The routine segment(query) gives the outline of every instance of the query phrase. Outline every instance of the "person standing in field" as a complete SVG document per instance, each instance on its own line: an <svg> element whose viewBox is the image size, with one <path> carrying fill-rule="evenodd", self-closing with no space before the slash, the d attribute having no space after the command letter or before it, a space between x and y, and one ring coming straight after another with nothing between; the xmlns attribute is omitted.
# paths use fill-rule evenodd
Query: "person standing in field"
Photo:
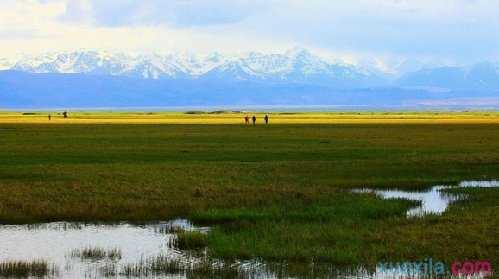
<svg viewBox="0 0 499 279"><path fill-rule="evenodd" d="M63 118L68 118L68 115L67 111L65 111L61 114L63 114Z"/></svg>
<svg viewBox="0 0 499 279"><path fill-rule="evenodd" d="M247 114L245 117L245 124L248 125L249 123L249 117Z"/></svg>
<svg viewBox="0 0 499 279"><path fill-rule="evenodd" d="M50 122L51 118L51 114L48 114L48 119Z"/></svg>
<svg viewBox="0 0 499 279"><path fill-rule="evenodd" d="M269 124L269 117L267 113L264 118L266 126L267 125Z"/></svg>
<svg viewBox="0 0 499 279"><path fill-rule="evenodd" d="M252 118L253 125L256 125L256 117L254 114Z"/></svg>

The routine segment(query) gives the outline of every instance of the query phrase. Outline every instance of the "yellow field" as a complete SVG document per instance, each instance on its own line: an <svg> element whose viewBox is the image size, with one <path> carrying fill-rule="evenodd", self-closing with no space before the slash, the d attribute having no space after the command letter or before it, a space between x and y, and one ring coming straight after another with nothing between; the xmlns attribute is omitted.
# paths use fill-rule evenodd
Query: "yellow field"
<svg viewBox="0 0 499 279"><path fill-rule="evenodd" d="M71 112L68 119L64 119L58 112L52 113L52 120L48 120L48 112L32 112L28 113L16 112L0 112L0 124L17 123L38 124L244 124L245 113L230 112L212 113L153 112L149 113L127 112ZM271 124L347 124L351 123L368 124L396 123L419 124L439 124L454 123L458 124L473 123L499 123L499 112L342 112L320 113L301 113L278 112L269 114ZM257 124L263 124L263 113L256 113L257 118ZM250 117L254 114L248 113Z"/></svg>

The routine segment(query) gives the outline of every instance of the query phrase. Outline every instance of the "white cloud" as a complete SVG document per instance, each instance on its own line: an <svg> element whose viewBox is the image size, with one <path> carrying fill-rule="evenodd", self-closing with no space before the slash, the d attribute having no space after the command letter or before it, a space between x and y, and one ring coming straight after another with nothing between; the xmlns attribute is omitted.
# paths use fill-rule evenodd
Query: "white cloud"
<svg viewBox="0 0 499 279"><path fill-rule="evenodd" d="M493 0L329 0L217 0L211 1L193 0L1 0L0 5L0 57L20 52L41 52L87 48L99 48L129 50L146 50L237 51L281 49L298 45L313 48L321 52L351 61L371 60L389 69L388 63L400 63L403 59L466 62L499 57L499 45L499 1Z"/></svg>
<svg viewBox="0 0 499 279"><path fill-rule="evenodd" d="M87 21L89 16L92 18L94 24L103 26L142 25L146 25L165 24L173 26L182 27L223 24L228 24L237 22L268 6L268 1L260 0L213 0L209 1L201 0L171 0L167 1L159 0L146 0L142 1L132 0L73 0L67 2L67 8L66 13L62 16L65 20L76 22L83 20Z"/></svg>
<svg viewBox="0 0 499 279"><path fill-rule="evenodd" d="M1 56L10 56L20 53L38 53L86 48L97 48L128 50L152 50L156 51L181 50L205 50L209 51L220 49L235 50L274 46L279 44L260 42L253 45L244 36L237 34L226 36L221 36L215 32L204 31L193 28L179 28L170 26L164 23L152 24L126 24L110 25L97 23L94 16L95 12L90 2L86 0L76 0L72 1L54 0L38 1L28 0L12 1L0 2L0 50Z"/></svg>

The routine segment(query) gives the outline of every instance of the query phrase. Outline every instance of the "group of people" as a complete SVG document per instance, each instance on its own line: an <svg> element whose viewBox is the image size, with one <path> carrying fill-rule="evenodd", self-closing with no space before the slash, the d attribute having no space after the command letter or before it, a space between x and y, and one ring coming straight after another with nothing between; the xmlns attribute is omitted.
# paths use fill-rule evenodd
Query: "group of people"
<svg viewBox="0 0 499 279"><path fill-rule="evenodd" d="M264 119L266 125L270 124L269 123L269 118L268 114L266 114L263 119ZM256 125L257 118L254 114L251 118L253 125ZM247 114L245 117L245 124L250 124L250 118ZM68 118L68 112L66 111L62 112L63 118ZM52 117L52 115L50 114L48 114L48 120L50 121Z"/></svg>
<svg viewBox="0 0 499 279"><path fill-rule="evenodd" d="M257 118L254 114L251 118L253 125L256 125ZM267 113L264 117L265 124L268 125L269 123L269 117ZM245 124L250 124L250 118L247 114L245 117Z"/></svg>
<svg viewBox="0 0 499 279"><path fill-rule="evenodd" d="M68 112L66 111L65 110L62 114L64 119L68 118ZM49 112L48 117L49 122L52 118L52 116Z"/></svg>

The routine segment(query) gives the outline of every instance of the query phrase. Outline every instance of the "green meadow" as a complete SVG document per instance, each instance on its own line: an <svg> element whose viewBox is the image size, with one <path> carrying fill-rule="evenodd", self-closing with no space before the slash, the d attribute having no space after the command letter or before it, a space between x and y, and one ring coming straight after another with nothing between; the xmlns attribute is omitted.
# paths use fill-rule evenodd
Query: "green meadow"
<svg viewBox="0 0 499 279"><path fill-rule="evenodd" d="M455 260L490 260L495 268L499 268L499 189L454 189L467 195L468 199L453 203L445 214L407 219L406 211L417 203L406 200L382 200L371 194L356 194L349 191L355 188L383 188L422 189L439 184L454 185L463 180L499 180L499 123L399 123L287 124L265 126L181 124L88 124L8 123L0 124L0 222L4 224L32 223L58 221L113 222L126 221L140 223L181 217L189 219L196 224L213 226L207 236L185 235L180 246L189 247L207 246L212 257L228 259L247 259L258 258L269 261L305 263L316 262L347 266L365 265L372 266L381 261L397 261L422 260L429 257L449 263Z"/></svg>

